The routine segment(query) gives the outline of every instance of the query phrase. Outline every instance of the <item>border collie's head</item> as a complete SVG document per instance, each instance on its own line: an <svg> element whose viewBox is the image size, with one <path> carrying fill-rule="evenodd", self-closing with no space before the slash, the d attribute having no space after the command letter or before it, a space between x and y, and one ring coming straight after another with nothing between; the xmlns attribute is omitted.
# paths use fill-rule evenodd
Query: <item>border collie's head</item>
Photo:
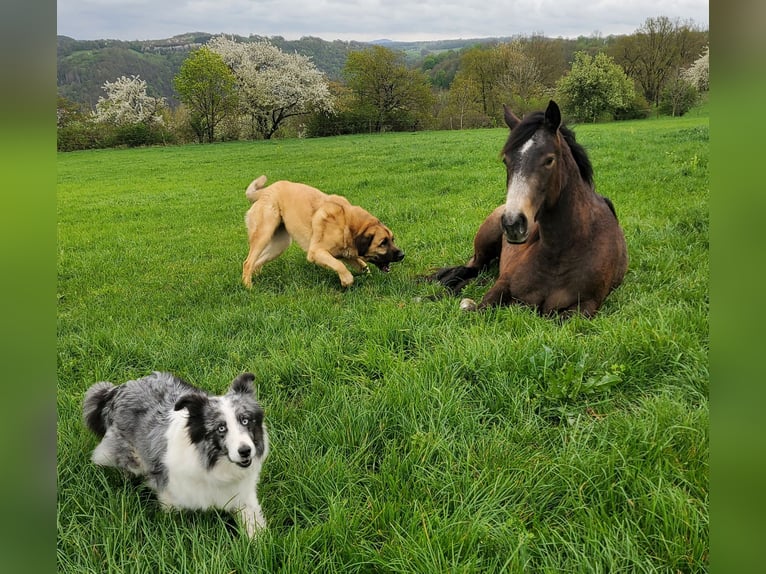
<svg viewBox="0 0 766 574"><path fill-rule="evenodd" d="M193 392L179 398L174 407L176 411L186 408L189 414L187 425L191 441L201 450L209 468L225 457L229 461L243 468L249 467L254 459L264 459L268 453L268 435L263 421L264 412L255 398L252 384L255 377L252 373L245 373L233 380L228 392L224 396L213 397L200 393Z"/></svg>

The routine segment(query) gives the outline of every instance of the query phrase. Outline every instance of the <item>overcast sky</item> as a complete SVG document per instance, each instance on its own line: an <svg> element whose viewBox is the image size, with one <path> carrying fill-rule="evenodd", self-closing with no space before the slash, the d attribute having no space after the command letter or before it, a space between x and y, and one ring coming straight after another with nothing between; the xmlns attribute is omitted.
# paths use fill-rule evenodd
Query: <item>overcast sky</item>
<svg viewBox="0 0 766 574"><path fill-rule="evenodd" d="M709 28L709 0L365 0L57 0L57 33L80 40L101 39L138 40L161 39L188 32L226 33L242 35L279 36L292 40L305 36L314 36L330 41L338 39L366 41L387 39L407 41L514 36L538 33L551 37L569 37L634 33L649 17L666 16L672 19L691 20L702 28Z"/></svg>

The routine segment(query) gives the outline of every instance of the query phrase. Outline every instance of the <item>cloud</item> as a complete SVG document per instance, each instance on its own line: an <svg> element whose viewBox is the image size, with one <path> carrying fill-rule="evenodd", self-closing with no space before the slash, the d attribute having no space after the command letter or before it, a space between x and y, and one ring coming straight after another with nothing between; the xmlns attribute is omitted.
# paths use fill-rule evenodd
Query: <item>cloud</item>
<svg viewBox="0 0 766 574"><path fill-rule="evenodd" d="M402 40L495 37L541 33L547 36L574 37L598 32L603 35L632 33L650 17L665 16L693 21L703 29L709 26L709 0L598 0L586 3L579 0L497 0L488 4L465 0L308 0L183 0L171 3L145 0L59 0L57 4L58 33L80 39L96 39L109 38L127 40L160 39L187 32L228 33L242 35L282 36L290 40L309 35L331 40L337 39L366 41L383 38Z"/></svg>

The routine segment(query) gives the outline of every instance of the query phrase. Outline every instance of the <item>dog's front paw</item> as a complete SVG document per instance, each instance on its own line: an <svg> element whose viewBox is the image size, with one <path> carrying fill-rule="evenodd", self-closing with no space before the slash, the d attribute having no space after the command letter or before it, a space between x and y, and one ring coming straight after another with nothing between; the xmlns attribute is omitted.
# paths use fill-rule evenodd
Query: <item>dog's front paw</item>
<svg viewBox="0 0 766 574"><path fill-rule="evenodd" d="M342 278L340 279L341 283L341 285L345 290L345 288L349 288L354 282L353 276L349 275L349 277L347 278Z"/></svg>
<svg viewBox="0 0 766 574"><path fill-rule="evenodd" d="M243 510L240 513L240 517L245 527L245 529L249 537L253 538L262 530L266 529L266 523L262 513L258 510L255 511Z"/></svg>

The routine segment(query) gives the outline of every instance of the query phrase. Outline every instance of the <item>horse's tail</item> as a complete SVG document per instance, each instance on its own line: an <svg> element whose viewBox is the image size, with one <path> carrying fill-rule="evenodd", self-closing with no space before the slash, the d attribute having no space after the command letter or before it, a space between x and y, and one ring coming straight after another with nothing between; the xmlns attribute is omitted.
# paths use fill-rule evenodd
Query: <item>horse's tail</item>
<svg viewBox="0 0 766 574"><path fill-rule="evenodd" d="M267 181L266 175L262 175L256 179L252 181L246 190L246 197L251 203L255 202L258 198L259 194L259 190L263 188Z"/></svg>

